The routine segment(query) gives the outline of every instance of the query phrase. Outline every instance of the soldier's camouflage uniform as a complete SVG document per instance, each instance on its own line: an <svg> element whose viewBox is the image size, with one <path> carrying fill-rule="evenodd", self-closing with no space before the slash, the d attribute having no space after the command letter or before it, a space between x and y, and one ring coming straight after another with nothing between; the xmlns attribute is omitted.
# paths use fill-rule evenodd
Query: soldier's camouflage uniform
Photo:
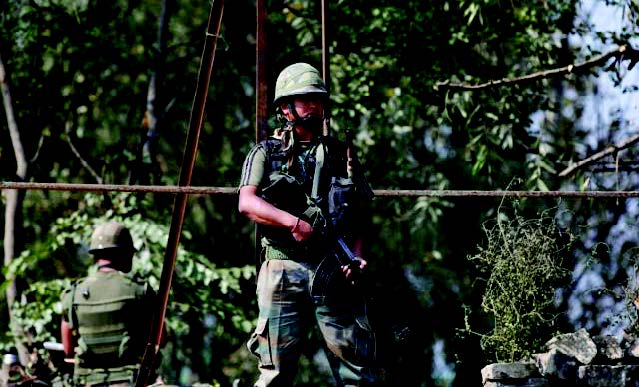
<svg viewBox="0 0 639 387"><path fill-rule="evenodd" d="M289 146L293 139L280 129L276 135L255 145L248 154L244 162L240 188L249 185L257 186L263 198L278 207L303 218L315 227L311 240L301 243L294 240L289 229L259 225L263 260L259 270L256 293L258 298L259 312L256 328L247 345L249 349L259 360L260 375L254 386L273 386L292 385L296 375L298 361L310 332L314 327L318 327L327 349L327 356L338 385L357 386L373 385L378 379L375 369L375 335L368 320L365 303L361 293L345 279L335 255L335 242L319 232L323 222L330 221L327 206L337 185L345 185L352 198L366 200L371 199L361 192L373 194L364 179L355 179L355 183L347 177L345 143L331 137L319 137L308 143L297 142L294 146ZM316 191L312 193L315 180L316 162L321 158L323 165L320 170ZM338 224L338 228L343 232L354 224ZM350 203L353 210L357 203Z"/></svg>

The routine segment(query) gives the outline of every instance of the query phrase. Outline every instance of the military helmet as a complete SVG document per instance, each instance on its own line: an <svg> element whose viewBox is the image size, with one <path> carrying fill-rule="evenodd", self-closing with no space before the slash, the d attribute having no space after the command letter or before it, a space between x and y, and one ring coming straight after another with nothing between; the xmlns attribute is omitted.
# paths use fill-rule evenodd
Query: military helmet
<svg viewBox="0 0 639 387"><path fill-rule="evenodd" d="M118 222L114 221L110 221L96 227L91 237L89 252L92 253L102 250L118 248L128 252L135 251L131 235L129 230L125 226Z"/></svg>
<svg viewBox="0 0 639 387"><path fill-rule="evenodd" d="M277 79L275 89L274 104L277 105L281 98L289 96L306 94L311 93L317 93L327 95L325 84L318 70L312 66L306 63L295 63L287 67L281 71Z"/></svg>

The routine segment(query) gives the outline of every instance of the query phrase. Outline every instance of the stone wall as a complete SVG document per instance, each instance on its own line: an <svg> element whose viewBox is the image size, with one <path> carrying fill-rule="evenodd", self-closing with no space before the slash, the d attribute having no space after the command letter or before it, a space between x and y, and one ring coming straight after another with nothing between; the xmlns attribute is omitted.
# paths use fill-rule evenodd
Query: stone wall
<svg viewBox="0 0 639 387"><path fill-rule="evenodd" d="M628 337L621 339L611 336L590 336L586 330L582 329L574 333L566 334L555 337L546 343L547 352L536 354L519 362L490 364L481 370L483 387L567 387L576 386L619 387L639 387L639 340Z"/></svg>

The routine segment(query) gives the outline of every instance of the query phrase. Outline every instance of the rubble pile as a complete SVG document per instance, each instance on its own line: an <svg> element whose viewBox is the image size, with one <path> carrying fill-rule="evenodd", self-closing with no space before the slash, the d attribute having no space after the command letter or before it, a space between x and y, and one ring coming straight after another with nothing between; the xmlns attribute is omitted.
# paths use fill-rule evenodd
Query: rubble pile
<svg viewBox="0 0 639 387"><path fill-rule="evenodd" d="M627 337L619 339L613 336L591 336L584 328L572 333L559 335L553 338L546 343L547 352L535 354L530 358L510 363L494 363L483 368L481 372L483 387L568 387L572 386L617 387L639 387L639 338Z"/></svg>

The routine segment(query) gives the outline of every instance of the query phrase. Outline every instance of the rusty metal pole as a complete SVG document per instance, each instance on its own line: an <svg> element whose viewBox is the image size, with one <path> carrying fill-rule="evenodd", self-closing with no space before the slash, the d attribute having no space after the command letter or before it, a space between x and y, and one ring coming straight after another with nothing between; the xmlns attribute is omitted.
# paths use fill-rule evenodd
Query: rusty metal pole
<svg viewBox="0 0 639 387"><path fill-rule="evenodd" d="M324 122L323 133L325 136L330 134L330 121L331 117L330 100L330 59L329 26L327 21L328 19L328 6L327 4L328 0L322 0L321 3L322 10L321 14L322 20L321 22L322 26L322 74L328 94L325 106L325 118Z"/></svg>
<svg viewBox="0 0 639 387"><path fill-rule="evenodd" d="M267 52L267 38L265 32L265 26L267 19L266 0L257 0L256 3L257 18L256 23L256 86L256 133L255 138L256 144L267 138L268 129L268 102L267 71L268 67ZM255 239L255 252L256 280L261 262L261 245L260 240L261 236L257 225L255 225L254 237Z"/></svg>
<svg viewBox="0 0 639 387"><path fill-rule="evenodd" d="M267 51L267 41L265 31L265 24L267 20L266 0L257 0L256 7L257 7L256 56L256 142L260 142L266 138L268 131L268 101L267 72L268 68Z"/></svg>
<svg viewBox="0 0 639 387"><path fill-rule="evenodd" d="M199 69L197 83L190 119L185 148L179 176L179 186L189 186L191 182L192 172L196 157L200 131L203 123L206 102L217 42L221 25L224 4L224 0L213 0L209 16L204 47ZM142 387L147 386L162 339L164 328L164 320L175 264L188 196L184 193L178 193L175 198L167 245L165 253L160 283L158 309L151 330L151 334L142 361L139 375L136 380L136 387Z"/></svg>

